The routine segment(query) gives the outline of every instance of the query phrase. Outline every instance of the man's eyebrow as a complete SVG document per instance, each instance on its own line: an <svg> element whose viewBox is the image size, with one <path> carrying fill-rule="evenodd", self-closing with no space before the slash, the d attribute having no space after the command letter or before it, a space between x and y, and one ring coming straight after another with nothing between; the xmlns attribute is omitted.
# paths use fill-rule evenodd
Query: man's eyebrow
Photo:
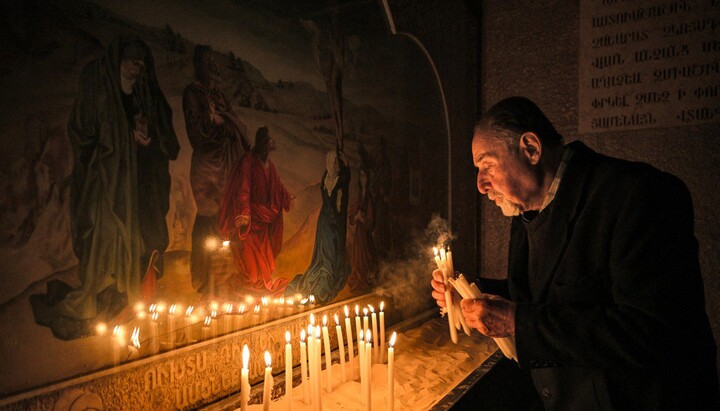
<svg viewBox="0 0 720 411"><path fill-rule="evenodd" d="M490 152L484 152L480 154L479 154L474 160L475 163L479 163L486 158L489 157L493 156L494 155Z"/></svg>

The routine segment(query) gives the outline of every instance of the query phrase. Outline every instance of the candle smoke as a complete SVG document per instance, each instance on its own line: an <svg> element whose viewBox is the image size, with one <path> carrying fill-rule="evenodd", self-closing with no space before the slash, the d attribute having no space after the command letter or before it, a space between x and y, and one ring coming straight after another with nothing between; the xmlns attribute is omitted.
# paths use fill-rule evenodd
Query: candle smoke
<svg viewBox="0 0 720 411"><path fill-rule="evenodd" d="M449 246L454 237L446 220L435 214L422 232L415 232L403 253L406 257L380 263L378 280L379 284L373 292L389 300L392 310L386 314L394 317L391 323L405 319L419 312L436 307L431 295L432 288L430 284L432 272L436 267L433 258L432 248L441 245Z"/></svg>

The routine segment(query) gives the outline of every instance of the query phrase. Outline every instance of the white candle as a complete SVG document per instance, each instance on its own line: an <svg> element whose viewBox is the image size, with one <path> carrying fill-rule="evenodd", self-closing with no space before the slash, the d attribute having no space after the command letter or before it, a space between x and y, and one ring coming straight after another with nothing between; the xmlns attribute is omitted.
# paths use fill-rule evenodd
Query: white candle
<svg viewBox="0 0 720 411"><path fill-rule="evenodd" d="M300 335L300 352L301 374L301 382L303 389L303 400L306 404L310 404L310 395L307 365L307 353L305 340L306 338L306 333L305 329L302 329Z"/></svg>
<svg viewBox="0 0 720 411"><path fill-rule="evenodd" d="M262 297L261 300L261 315L260 322L264 324L265 323L267 322L269 311L270 309L268 303L268 298L266 297Z"/></svg>
<svg viewBox="0 0 720 411"><path fill-rule="evenodd" d="M122 362L126 344L125 339L124 330L124 326L116 325L113 329L112 343L113 351L113 361L114 365L118 365Z"/></svg>
<svg viewBox="0 0 720 411"><path fill-rule="evenodd" d="M394 411L394 346L396 339L396 332L393 332L390 339L387 353L388 357L388 381L387 404L386 406L388 411Z"/></svg>
<svg viewBox="0 0 720 411"><path fill-rule="evenodd" d="M152 313L149 324L149 329L150 339L149 350L151 354L157 354L159 351L159 346L158 323L158 317L159 315L157 311Z"/></svg>
<svg viewBox="0 0 720 411"><path fill-rule="evenodd" d="M437 252L438 252L437 248L434 248L435 258L438 268L442 270L443 274L445 289L445 295L446 309L448 320L450 336L453 343L457 344L458 340L457 334L457 330L455 326L455 315L453 307L453 301L452 297L451 286L448 281L449 275L444 247L440 249L440 257L438 258Z"/></svg>
<svg viewBox="0 0 720 411"><path fill-rule="evenodd" d="M292 354L291 335L289 331L286 331L285 336L286 341L285 352L285 394L286 398L287 410L292 410L292 392L293 384L292 361Z"/></svg>
<svg viewBox="0 0 720 411"><path fill-rule="evenodd" d="M372 407L372 396L371 392L372 386L371 387L372 375L372 348L373 350L372 341L372 336L369 331L366 335L366 343L365 347L366 351L366 376L367 374L366 383L366 410L371 411Z"/></svg>
<svg viewBox="0 0 720 411"><path fill-rule="evenodd" d="M380 303L380 311L379 315L380 327L379 331L380 333L380 351L381 355L384 355L385 349L385 329L384 306L384 301ZM382 358L379 360L382 364L384 362Z"/></svg>
<svg viewBox="0 0 720 411"><path fill-rule="evenodd" d="M364 332L361 328L360 333L360 338L358 341L358 353L360 373L361 391L361 402L364 406L366 397L365 391L366 389L366 378L367 380L366 371L366 363L365 359L366 355L364 335Z"/></svg>
<svg viewBox="0 0 720 411"><path fill-rule="evenodd" d="M326 374L327 380L327 392L332 392L332 353L330 349L330 341L328 333L327 322L327 315L323 315L323 321L322 332L325 351Z"/></svg>
<svg viewBox="0 0 720 411"><path fill-rule="evenodd" d="M249 349L246 343L243 347L242 356L242 360L243 362L241 372L241 411L247 411L248 407L250 386L249 383L249 370L248 366L249 358Z"/></svg>
<svg viewBox="0 0 720 411"><path fill-rule="evenodd" d="M202 332L201 336L202 340L206 340L210 338L211 336L211 328L210 326L212 321L212 317L210 316L206 316L202 327Z"/></svg>
<svg viewBox="0 0 720 411"><path fill-rule="evenodd" d="M260 305L255 305L253 309L253 314L252 325L256 325L260 323Z"/></svg>
<svg viewBox="0 0 720 411"><path fill-rule="evenodd" d="M320 377L322 365L321 360L321 349L322 345L320 340L321 330L319 325L315 327L315 357L316 379L316 393L314 405L318 411L322 410L322 406L321 379Z"/></svg>
<svg viewBox="0 0 720 411"><path fill-rule="evenodd" d="M266 350L264 356L266 365L264 378L263 395L263 411L270 411L271 393L273 383L272 371L271 362L271 354Z"/></svg>
<svg viewBox="0 0 720 411"><path fill-rule="evenodd" d="M342 383L346 383L345 359L345 351L343 337L342 333L342 329L340 325L339 319L337 314L335 314L334 318L336 325L336 332L337 338L340 357L341 373L341 379Z"/></svg>
<svg viewBox="0 0 720 411"><path fill-rule="evenodd" d="M177 306L178 305L174 304L170 306L167 317L167 345L170 350L174 349L175 345L176 337L175 338L176 330L176 323L175 325L176 318L176 314Z"/></svg>
<svg viewBox="0 0 720 411"><path fill-rule="evenodd" d="M190 344L190 343L194 342L193 329L194 324L196 321L196 317L192 313L194 309L194 306L189 306L185 313L184 322L184 326L183 326L185 337L186 343Z"/></svg>
<svg viewBox="0 0 720 411"><path fill-rule="evenodd" d="M359 306L355 304L355 314L356 314L355 318L356 332L357 338L358 344L362 338L360 337L361 326L361 322L359 314Z"/></svg>
<svg viewBox="0 0 720 411"><path fill-rule="evenodd" d="M369 310L366 308L364 308L363 311L364 316L363 317L363 329L366 336L369 330L369 319L368 314Z"/></svg>
<svg viewBox="0 0 720 411"><path fill-rule="evenodd" d="M217 311L212 309L211 314L211 318L210 329L211 327L210 333L212 338L213 338L217 337L218 333L218 326Z"/></svg>
<svg viewBox="0 0 720 411"><path fill-rule="evenodd" d="M349 356L348 360L350 364L350 377L353 381L355 377L354 370L354 349L352 333L351 324L349 316L349 310L347 305L344 306L345 319L346 335L348 342L348 350Z"/></svg>
<svg viewBox="0 0 720 411"><path fill-rule="evenodd" d="M245 316L245 305L241 303L238 307L238 309L237 313L234 318L234 329L237 330L244 328L242 322Z"/></svg>
<svg viewBox="0 0 720 411"><path fill-rule="evenodd" d="M377 316L375 312L373 305L369 305L369 308L371 312L372 334L376 338L374 339L372 347L373 347L373 351L377 351L378 346L378 329Z"/></svg>
<svg viewBox="0 0 720 411"><path fill-rule="evenodd" d="M313 405L313 410L317 409L315 402L316 402L316 398L317 378L315 366L315 348L314 327L308 324L308 357L309 377L311 392L310 403L314 404Z"/></svg>
<svg viewBox="0 0 720 411"><path fill-rule="evenodd" d="M232 330L232 323L233 319L232 316L233 308L233 304L231 303L226 303L225 308L225 313L223 317L223 333L227 334L234 330Z"/></svg>

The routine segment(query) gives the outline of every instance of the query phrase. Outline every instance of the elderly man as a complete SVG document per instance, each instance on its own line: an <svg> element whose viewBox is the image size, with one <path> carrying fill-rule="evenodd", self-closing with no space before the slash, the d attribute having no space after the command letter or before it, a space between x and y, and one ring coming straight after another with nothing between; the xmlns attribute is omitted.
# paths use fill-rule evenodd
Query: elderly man
<svg viewBox="0 0 720 411"><path fill-rule="evenodd" d="M642 163L631 162L600 155L578 141L563 146L563 140L542 111L528 99L513 96L494 105L477 123L472 142L473 162L478 169L477 188L512 218L508 282L512 302L493 294L462 302L462 312L468 324L489 337L515 336L519 366L528 370L547 410L664 409L717 409L716 347L705 311L703 286L698 261L698 247L693 230L693 207L688 189L678 178ZM433 296L441 307L445 305L441 273L433 272Z"/></svg>

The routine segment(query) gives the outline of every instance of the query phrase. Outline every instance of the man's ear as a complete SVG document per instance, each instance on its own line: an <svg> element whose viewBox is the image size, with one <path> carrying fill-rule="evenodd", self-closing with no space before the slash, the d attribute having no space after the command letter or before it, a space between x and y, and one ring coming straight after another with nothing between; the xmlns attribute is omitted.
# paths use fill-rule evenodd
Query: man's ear
<svg viewBox="0 0 720 411"><path fill-rule="evenodd" d="M531 132L526 132L521 135L519 142L519 147L522 153L528 160L530 164L535 165L539 164L542 153L542 144L539 138L535 133Z"/></svg>

